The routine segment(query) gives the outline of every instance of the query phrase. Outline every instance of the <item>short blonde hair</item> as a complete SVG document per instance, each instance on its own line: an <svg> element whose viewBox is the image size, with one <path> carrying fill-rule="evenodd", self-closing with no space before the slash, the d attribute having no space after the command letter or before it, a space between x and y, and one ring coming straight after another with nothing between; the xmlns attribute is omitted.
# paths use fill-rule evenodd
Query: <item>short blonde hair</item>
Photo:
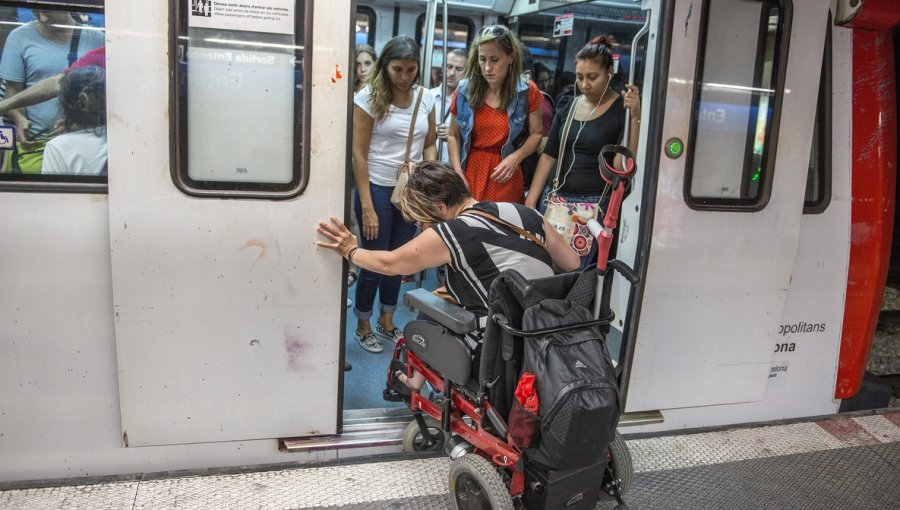
<svg viewBox="0 0 900 510"><path fill-rule="evenodd" d="M448 207L456 206L473 197L462 178L450 167L439 161L424 161L418 165L417 169L409 177L407 185L401 192L400 209L405 219L410 222L418 222L437 223L445 220L438 215L435 205L441 202Z"/></svg>

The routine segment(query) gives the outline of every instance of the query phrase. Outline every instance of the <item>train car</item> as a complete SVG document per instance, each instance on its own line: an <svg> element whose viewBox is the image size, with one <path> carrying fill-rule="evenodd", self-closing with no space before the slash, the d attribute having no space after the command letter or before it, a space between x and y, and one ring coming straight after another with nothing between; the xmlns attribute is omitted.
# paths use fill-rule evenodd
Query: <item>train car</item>
<svg viewBox="0 0 900 510"><path fill-rule="evenodd" d="M395 34L415 34L423 44L433 40L429 87L440 79L444 31L436 3L414 0L364 2L295 0L133 2L125 0L1 1L0 6L0 73L8 99L49 86L69 90L78 66L103 79L104 114L80 132L90 143L56 137L59 105L10 109L0 129L0 236L0 350L0 482L9 487L39 480L319 461L395 450L405 411L361 395L380 393L388 355L346 365L358 347L350 338L345 263L316 247L315 221L349 214L352 46L363 41L379 48ZM895 198L896 104L892 31L900 19L886 0L602 0L583 4L521 0L449 1L448 46L467 46L485 23L506 22L557 79L572 69L574 52L597 32L617 35L618 82L640 85L643 106L636 178L622 209L616 253L642 276L638 288L616 281L611 351L622 369L625 434L832 414L859 390L887 272ZM94 171L50 173L53 158ZM86 63L80 59L102 47L106 56Z"/></svg>

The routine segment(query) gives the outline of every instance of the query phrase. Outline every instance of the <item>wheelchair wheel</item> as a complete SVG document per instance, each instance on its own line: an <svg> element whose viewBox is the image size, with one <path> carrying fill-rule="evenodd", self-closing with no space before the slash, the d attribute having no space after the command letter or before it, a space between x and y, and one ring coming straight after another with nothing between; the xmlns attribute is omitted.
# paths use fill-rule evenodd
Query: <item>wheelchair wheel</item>
<svg viewBox="0 0 900 510"><path fill-rule="evenodd" d="M432 442L426 441L416 420L411 421L406 427L403 434L402 441L402 448L404 452L433 452L442 450L447 439L447 435L442 431L439 423L428 415L423 417L430 433L436 440Z"/></svg>
<svg viewBox="0 0 900 510"><path fill-rule="evenodd" d="M485 459L475 454L466 454L452 462L449 477L450 494L453 499L453 508L457 510L513 510L513 503L507 488L495 466Z"/></svg>
<svg viewBox="0 0 900 510"><path fill-rule="evenodd" d="M632 458L623 438L620 433L616 429L615 436L609 445L610 453L610 461L613 474L620 482L620 493L625 494L631 487L634 477Z"/></svg>

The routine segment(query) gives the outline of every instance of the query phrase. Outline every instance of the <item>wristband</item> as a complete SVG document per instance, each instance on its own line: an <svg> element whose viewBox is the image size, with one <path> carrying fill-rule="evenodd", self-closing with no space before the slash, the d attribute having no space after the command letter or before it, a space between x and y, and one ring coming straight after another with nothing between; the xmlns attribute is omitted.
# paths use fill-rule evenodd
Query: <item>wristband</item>
<svg viewBox="0 0 900 510"><path fill-rule="evenodd" d="M353 239L351 244L347 246L339 246L339 250L343 258L347 258L349 253L354 249L358 247L358 243L356 239Z"/></svg>
<svg viewBox="0 0 900 510"><path fill-rule="evenodd" d="M358 246L354 246L348 253L346 257L348 261L348 262L352 263L352 258L355 253L359 248Z"/></svg>

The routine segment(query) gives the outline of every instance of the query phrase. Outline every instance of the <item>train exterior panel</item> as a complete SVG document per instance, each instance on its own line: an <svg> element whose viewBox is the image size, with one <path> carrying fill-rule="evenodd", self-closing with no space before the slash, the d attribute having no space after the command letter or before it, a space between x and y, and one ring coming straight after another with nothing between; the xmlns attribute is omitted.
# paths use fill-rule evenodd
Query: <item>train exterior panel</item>
<svg viewBox="0 0 900 510"><path fill-rule="evenodd" d="M107 52L108 180L24 176L0 169L0 282L0 483L9 486L40 480L316 461L397 450L374 436L360 448L279 452L279 437L333 436L337 445L346 425L344 361L347 295L342 262L315 247L315 222L330 215L347 216L352 45L363 37L379 50L390 37L406 33L420 39L433 28L424 1L360 2L361 23L350 1L257 0L280 14L226 27L203 19L190 0L167 2L0 2L0 18L11 27L39 7L103 14ZM614 283L614 355L623 365L626 413L653 413L660 422L623 427L623 432L649 432L829 414L858 390L881 293L892 224L896 131L893 74L881 73L869 83L892 91L869 103L856 85L862 59L871 58L876 70L895 62L884 31L869 11L825 0L604 1L581 5L517 2L449 3L455 44L468 43L486 23L506 22L556 75L572 69L573 54L596 31L617 33L618 79L641 84L643 109L636 179L621 211L617 256L639 271L643 283L633 290L623 280ZM576 14L572 37L553 37L553 20L568 9ZM363 414L378 422L392 413L375 404ZM277 20L286 11L295 22Z"/></svg>

